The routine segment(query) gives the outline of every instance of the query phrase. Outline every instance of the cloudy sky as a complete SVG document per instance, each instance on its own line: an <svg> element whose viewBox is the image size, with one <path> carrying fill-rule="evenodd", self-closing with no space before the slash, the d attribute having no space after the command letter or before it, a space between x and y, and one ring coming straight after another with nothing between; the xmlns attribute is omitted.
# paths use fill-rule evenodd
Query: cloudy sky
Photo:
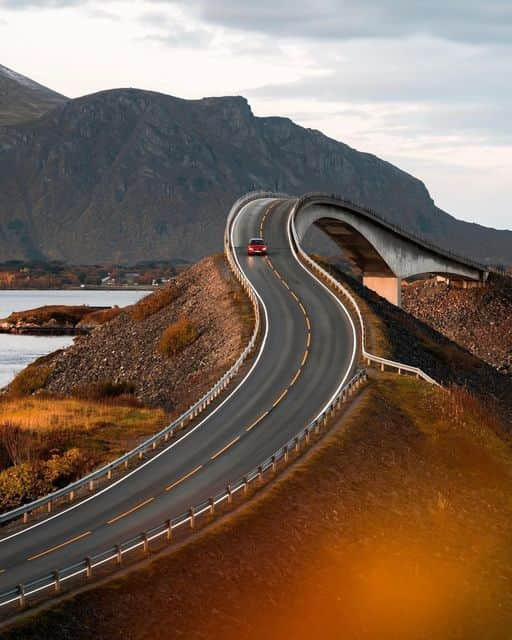
<svg viewBox="0 0 512 640"><path fill-rule="evenodd" d="M458 217L501 228L512 228L512 45L512 0L133 0L129 2L85 0L0 0L0 63L72 97L107 88L129 86L155 90L187 98L215 95L240 94L247 96L256 115L284 115L362 150L375 153L423 179L437 204Z"/></svg>

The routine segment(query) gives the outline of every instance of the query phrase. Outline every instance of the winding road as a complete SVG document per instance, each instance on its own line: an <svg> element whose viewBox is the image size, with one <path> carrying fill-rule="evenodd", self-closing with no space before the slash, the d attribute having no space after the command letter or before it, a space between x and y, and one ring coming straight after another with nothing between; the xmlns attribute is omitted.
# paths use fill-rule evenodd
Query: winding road
<svg viewBox="0 0 512 640"><path fill-rule="evenodd" d="M357 333L345 307L298 260L290 240L289 219L294 200L256 199L242 207L232 222L230 232L235 258L260 299L264 323L261 347L254 361L237 385L226 392L220 403L205 413L196 425L153 457L116 481L74 505L0 539L0 592L79 561L172 517L215 494L270 455L319 414L355 370ZM246 256L247 238L263 235L269 248L269 258Z"/></svg>

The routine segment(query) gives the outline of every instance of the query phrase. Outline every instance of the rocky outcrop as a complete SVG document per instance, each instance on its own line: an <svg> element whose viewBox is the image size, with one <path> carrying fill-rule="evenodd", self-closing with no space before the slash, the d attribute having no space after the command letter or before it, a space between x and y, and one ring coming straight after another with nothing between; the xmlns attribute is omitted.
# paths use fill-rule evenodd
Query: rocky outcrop
<svg viewBox="0 0 512 640"><path fill-rule="evenodd" d="M43 335L76 335L88 332L100 324L98 320L103 314L114 311L109 307L94 307L83 305L78 306L56 305L49 305L43 307L12 313L7 318L0 320L0 333Z"/></svg>
<svg viewBox="0 0 512 640"><path fill-rule="evenodd" d="M357 151L314 130L305 129L282 117L256 118L243 97L208 98L200 100L184 100L152 92L121 88L67 101L34 122L0 128L0 251L4 259L50 258L75 263L135 262L150 259L195 260L221 249L226 213L236 198L253 189L268 189L298 195L310 190L336 192L385 214L390 220L450 248L482 260L512 262L512 234L460 222L436 208L426 188L419 180L374 156Z"/></svg>
<svg viewBox="0 0 512 640"><path fill-rule="evenodd" d="M45 390L60 395L81 394L88 386L109 384L130 386L139 400L150 406L160 406L171 412L184 410L188 404L205 393L238 356L247 338L246 328L241 319L240 308L247 303L223 258L206 258L187 270L173 281L131 307L123 309L114 319L100 326L89 335L77 338L74 345L50 358L46 357L44 365L51 370L45 385ZM198 338L174 356L163 356L158 349L162 335L166 328L180 318L187 318L197 330Z"/></svg>
<svg viewBox="0 0 512 640"><path fill-rule="evenodd" d="M432 279L415 282L403 289L403 308L417 318L425 322L444 335L462 345L472 353L503 373L512 374L512 278L491 275L487 284L484 288L463 289Z"/></svg>

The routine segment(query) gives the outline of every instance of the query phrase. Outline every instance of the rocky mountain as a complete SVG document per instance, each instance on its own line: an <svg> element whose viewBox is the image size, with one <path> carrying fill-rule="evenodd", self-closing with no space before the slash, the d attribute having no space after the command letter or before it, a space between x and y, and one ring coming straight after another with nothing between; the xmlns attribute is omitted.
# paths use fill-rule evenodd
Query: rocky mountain
<svg viewBox="0 0 512 640"><path fill-rule="evenodd" d="M0 125L13 124L30 120L38 117L66 101L67 98L0 64Z"/></svg>
<svg viewBox="0 0 512 640"><path fill-rule="evenodd" d="M458 221L436 207L422 182L373 155L361 153L314 130L302 128L286 118L254 116L246 100L241 97L208 98L190 101L147 91L122 89L103 92L64 102L35 121L0 127L0 252L4 259L49 258L78 263L156 259L179 259L194 260L221 249L226 212L237 197L252 189L269 189L297 195L313 189L337 193L382 212L393 221L461 253L492 262L512 262L512 234Z"/></svg>

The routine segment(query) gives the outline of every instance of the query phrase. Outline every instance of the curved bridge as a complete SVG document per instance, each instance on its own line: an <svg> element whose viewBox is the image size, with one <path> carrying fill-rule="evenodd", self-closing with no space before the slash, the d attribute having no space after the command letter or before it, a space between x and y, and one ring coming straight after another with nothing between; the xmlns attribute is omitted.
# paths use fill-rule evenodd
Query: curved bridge
<svg viewBox="0 0 512 640"><path fill-rule="evenodd" d="M395 304L400 305L401 299L400 293L402 280L415 276L432 273L453 276L457 279L482 283L486 281L489 268L440 248L388 222L372 210L366 209L340 197L321 194L309 194L299 199L295 211L295 225L299 240L302 240L309 227L314 224L327 234L337 244L356 270L363 278L363 283L368 287Z"/></svg>

